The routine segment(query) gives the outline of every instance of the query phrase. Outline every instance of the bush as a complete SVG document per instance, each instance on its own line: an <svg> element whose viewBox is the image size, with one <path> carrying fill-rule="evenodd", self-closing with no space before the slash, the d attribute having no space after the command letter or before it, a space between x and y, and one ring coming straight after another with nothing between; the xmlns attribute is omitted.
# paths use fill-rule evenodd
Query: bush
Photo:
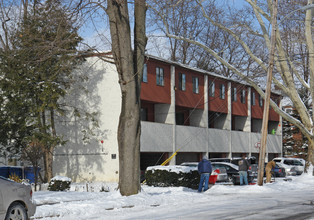
<svg viewBox="0 0 314 220"><path fill-rule="evenodd" d="M53 178L52 178L49 183L48 190L51 191L65 191L70 189L71 181L71 179L66 177L57 176Z"/></svg>
<svg viewBox="0 0 314 220"><path fill-rule="evenodd" d="M178 186L186 187L194 189L197 189L200 179L200 175L199 175L197 170L182 171L173 171L171 166L168 166L168 169L158 169L158 167L155 168L157 169L152 168L148 169L147 170L145 174L146 180L146 184L150 186L168 187L171 186L180 187ZM176 169L180 166L175 166Z"/></svg>

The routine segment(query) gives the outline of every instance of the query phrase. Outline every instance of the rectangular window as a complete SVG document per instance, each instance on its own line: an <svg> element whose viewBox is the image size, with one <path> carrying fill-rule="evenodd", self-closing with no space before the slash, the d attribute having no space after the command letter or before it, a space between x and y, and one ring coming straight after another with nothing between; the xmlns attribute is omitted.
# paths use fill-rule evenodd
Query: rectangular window
<svg viewBox="0 0 314 220"><path fill-rule="evenodd" d="M221 99L225 99L225 86L226 85L222 84L220 86L220 97Z"/></svg>
<svg viewBox="0 0 314 220"><path fill-rule="evenodd" d="M199 93L199 78L197 77L192 77L193 85L193 92L197 94Z"/></svg>
<svg viewBox="0 0 314 220"><path fill-rule="evenodd" d="M236 102L237 100L237 88L232 88L232 95L231 93L232 97L232 101Z"/></svg>
<svg viewBox="0 0 314 220"><path fill-rule="evenodd" d="M164 72L163 68L157 67L156 68L156 81L157 85L164 86Z"/></svg>
<svg viewBox="0 0 314 220"><path fill-rule="evenodd" d="M186 89L186 75L184 73L180 73L179 76L179 89L183 91L187 90Z"/></svg>
<svg viewBox="0 0 314 220"><path fill-rule="evenodd" d="M209 81L209 95L210 97L214 97L215 95L215 83L213 81Z"/></svg>
<svg viewBox="0 0 314 220"><path fill-rule="evenodd" d="M245 104L243 103L245 103L246 95L246 91L245 90L241 90L241 103Z"/></svg>
<svg viewBox="0 0 314 220"><path fill-rule="evenodd" d="M149 82L147 80L147 64L144 64L143 69L143 75L142 82L147 82L145 83Z"/></svg>
<svg viewBox="0 0 314 220"><path fill-rule="evenodd" d="M251 105L255 106L256 105L255 100L255 92L252 92L251 95Z"/></svg>
<svg viewBox="0 0 314 220"><path fill-rule="evenodd" d="M259 95L259 106L262 107L263 105L263 97L262 99L261 95Z"/></svg>

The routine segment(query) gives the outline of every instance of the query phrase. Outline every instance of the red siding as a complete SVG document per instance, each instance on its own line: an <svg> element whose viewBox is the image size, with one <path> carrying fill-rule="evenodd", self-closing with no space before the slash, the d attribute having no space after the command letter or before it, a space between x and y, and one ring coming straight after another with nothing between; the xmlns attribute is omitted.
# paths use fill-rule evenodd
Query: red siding
<svg viewBox="0 0 314 220"><path fill-rule="evenodd" d="M179 67L176 67L175 79L176 91L176 105L179 106L183 107L192 108L204 109L204 75L200 74L197 73L187 69ZM179 74L183 72L186 76L186 90L182 92L179 88ZM197 94L193 92L193 86L192 77L198 77L199 79L199 93Z"/></svg>
<svg viewBox="0 0 314 220"><path fill-rule="evenodd" d="M263 106L260 106L259 103L259 95L256 91L252 89L251 92L253 93L254 91L255 95L255 105L251 105L251 117L257 119L262 119L263 117L263 112L264 104L264 100L263 102Z"/></svg>
<svg viewBox="0 0 314 220"><path fill-rule="evenodd" d="M279 118L279 114L278 114L271 108L269 111L269 120L274 121L279 121L280 117ZM280 97L277 95L271 95L271 99L278 105L280 104Z"/></svg>
<svg viewBox="0 0 314 220"><path fill-rule="evenodd" d="M209 111L215 112L228 113L228 92L227 94L228 88L228 82L226 81L220 80L216 78L210 78L209 76L208 81L208 87L210 87L210 82L214 82L215 84L215 92L214 97L210 96L208 97L209 101L208 103ZM225 85L225 99L221 99L220 96L220 85L223 84ZM209 92L209 88L207 88L208 90Z"/></svg>
<svg viewBox="0 0 314 220"><path fill-rule="evenodd" d="M247 97L248 93L247 92L247 88L245 86L238 84L232 83L232 89L233 87L237 88L237 99L236 101L232 101L232 115L243 116L248 116L248 110ZM241 103L241 91L244 90L246 91L245 99L245 103Z"/></svg>
<svg viewBox="0 0 314 220"><path fill-rule="evenodd" d="M251 111L252 118L258 119L262 119L263 118L264 104L264 99L263 102L263 106L260 106L259 103L259 94L254 90L252 88L252 92L254 91L255 95L255 105L252 105L251 107L252 113ZM280 117L272 108L270 108L269 113L269 120L272 121L279 121ZM278 106L280 102L280 96L276 95L271 95L271 98Z"/></svg>
<svg viewBox="0 0 314 220"><path fill-rule="evenodd" d="M141 95L141 100L149 101L159 103L171 104L170 81L170 64L165 63L160 61L152 60L154 59L149 59L147 62L147 83L142 82ZM156 67L159 67L164 69L164 86L161 86L157 85L156 80Z"/></svg>

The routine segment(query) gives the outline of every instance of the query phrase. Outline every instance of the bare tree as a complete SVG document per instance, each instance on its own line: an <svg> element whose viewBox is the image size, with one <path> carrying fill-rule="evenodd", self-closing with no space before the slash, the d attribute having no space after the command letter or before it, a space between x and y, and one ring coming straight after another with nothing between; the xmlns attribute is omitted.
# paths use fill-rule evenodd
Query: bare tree
<svg viewBox="0 0 314 220"><path fill-rule="evenodd" d="M311 100L313 100L314 94L314 55L313 37L311 25L313 22L312 10L306 10L305 14L304 24L305 40L299 39L306 46L306 50L309 55L309 69L310 81L309 83L304 80L294 62L292 62L289 52L284 45L282 38L282 31L276 31L276 46L275 69L276 73L273 77L273 83L284 93L288 96L299 114L300 120L294 118L287 114L273 101L270 102L271 107L286 120L296 125L307 138L309 142L308 159L314 165L314 136L312 131L314 127L313 121L313 116L310 112L311 110L306 108L303 101L300 97L298 93L300 87L304 87L311 95ZM201 1L197 1L203 13L203 15L210 23L214 25L234 39L250 57L251 60L254 61L254 65L260 67L266 74L268 66L266 62L257 54L250 47L243 36L237 33L236 29L246 29L246 33L254 36L263 41L268 51L270 51L270 39L269 30L271 22L272 4L271 0L265 1L259 5L257 1L249 0L245 0L250 6L255 17L255 21L258 25L258 28L253 28L244 24L238 24L230 25L221 23L213 18L207 13L205 4ZM162 19L166 36L175 39L185 41L198 46L206 51L230 70L235 73L248 83L263 97L265 97L263 89L258 86L256 82L243 73L241 69L234 66L226 59L203 42L197 39L193 39L173 33L169 27L165 14L156 11ZM307 4L312 5L314 0L308 0ZM301 1L299 6L300 7L304 6ZM313 101L310 108L313 109Z"/></svg>
<svg viewBox="0 0 314 220"><path fill-rule="evenodd" d="M140 135L141 131L140 120L140 95L141 83L144 61L144 56L146 43L145 26L146 7L145 0L134 0L134 16L135 20L134 29L134 50L132 49L130 23L127 1L108 0L107 10L106 11L109 17L110 27L110 31L112 42L112 50L119 77L119 82L122 94L122 106L119 123L118 132L119 158L119 187L122 195L127 195L137 194L140 190L140 179L139 175L140 167Z"/></svg>
<svg viewBox="0 0 314 220"><path fill-rule="evenodd" d="M151 25L150 26L155 27L162 32L166 33L164 27L159 15L163 15L164 20L167 24L170 33L174 35L183 37L192 40L202 42L217 53L231 64L240 69L248 75L252 75L251 68L255 68L254 74L257 78L261 72L259 67L255 66L251 58L244 52L239 44L227 33L220 30L220 28L212 24L202 13L202 8L198 5L197 1L183 1L179 0L167 1L148 0L151 9L148 14L148 21ZM229 77L238 78L237 75L206 51L201 49L196 45L187 41L183 41L175 38L168 37L170 48L170 59L176 61ZM234 31L240 36L242 36L246 43L251 46L256 53L262 54L263 43L257 37L252 35L248 35L248 31L244 28L241 28L238 25L253 27L252 18L252 13L248 13L247 9L242 9L240 13L235 11L226 4L223 8L216 5L218 1L206 1L206 14L220 23L231 26L238 26ZM226 16L228 12L230 15Z"/></svg>

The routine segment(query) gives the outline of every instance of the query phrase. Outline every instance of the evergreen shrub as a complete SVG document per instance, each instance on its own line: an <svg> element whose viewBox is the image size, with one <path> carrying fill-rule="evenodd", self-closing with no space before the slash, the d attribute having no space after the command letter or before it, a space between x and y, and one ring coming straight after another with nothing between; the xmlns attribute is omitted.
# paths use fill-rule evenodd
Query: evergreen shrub
<svg viewBox="0 0 314 220"><path fill-rule="evenodd" d="M70 189L71 181L71 179L66 177L62 178L54 177L54 179L53 177L49 183L48 190L51 191L66 191Z"/></svg>
<svg viewBox="0 0 314 220"><path fill-rule="evenodd" d="M199 175L197 170L191 170L188 172L174 172L170 169L147 169L145 176L146 180L146 184L150 186L167 187L171 186L176 187L181 187L179 186L195 189L197 190L200 179L200 175Z"/></svg>

